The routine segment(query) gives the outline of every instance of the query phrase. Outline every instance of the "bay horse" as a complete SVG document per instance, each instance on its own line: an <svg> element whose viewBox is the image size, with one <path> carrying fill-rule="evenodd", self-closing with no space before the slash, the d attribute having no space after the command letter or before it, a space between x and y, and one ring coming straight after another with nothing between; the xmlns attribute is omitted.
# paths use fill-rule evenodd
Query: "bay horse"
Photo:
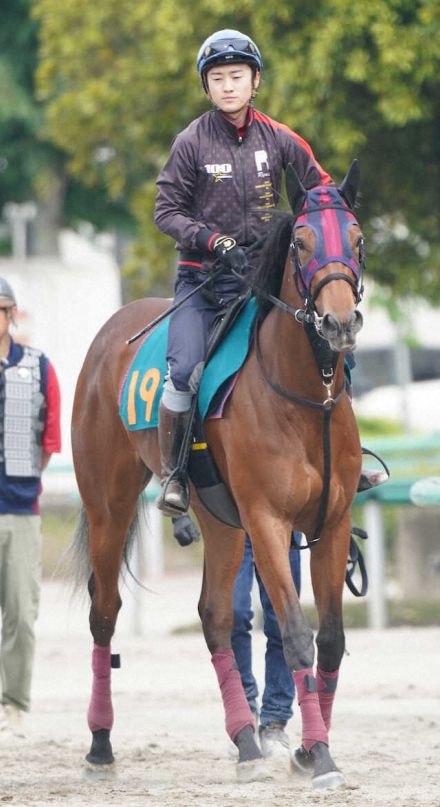
<svg viewBox="0 0 440 807"><path fill-rule="evenodd" d="M357 308L361 295L363 236L353 211L359 178L358 164L355 160L341 185L320 186L306 191L291 165L287 171L287 191L293 214L283 214L269 238L252 281L260 312L252 344L222 419L204 422L206 438L222 478L235 501L244 530L250 535L255 561L280 623L285 658L294 678L302 720L302 744L294 753L293 764L312 777L315 788L337 787L345 781L330 754L328 736L339 668L344 650L342 596L350 538L350 508L356 492L361 466L361 450L358 432L344 378L344 352L353 349L363 319ZM72 421L73 458L83 508L72 546L89 571L90 627L94 642L92 658L93 681L88 720L93 740L87 760L96 765L113 762L110 734L113 722L110 675L112 663L110 648L121 600L118 589L119 574L136 517L138 499L154 473L160 475L157 429L127 431L118 413L118 393L137 347L126 343L129 337L170 305L166 299L142 299L122 307L103 326L90 347L77 382ZM227 732L238 748L237 778L245 782L260 777L264 761L254 737L255 727L231 648L232 589L243 551L245 533L219 522L204 508L192 487L191 504L204 538L203 582L198 608L206 641L222 694ZM313 590L319 618L316 673L313 633L302 612L291 575L288 556L293 527L309 538Z"/></svg>

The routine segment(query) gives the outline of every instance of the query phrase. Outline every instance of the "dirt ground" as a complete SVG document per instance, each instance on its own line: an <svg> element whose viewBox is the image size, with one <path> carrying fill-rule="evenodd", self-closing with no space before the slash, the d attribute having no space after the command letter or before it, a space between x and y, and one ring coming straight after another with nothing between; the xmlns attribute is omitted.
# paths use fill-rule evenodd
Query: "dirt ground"
<svg viewBox="0 0 440 807"><path fill-rule="evenodd" d="M86 715L91 679L91 638L88 632L86 603L72 602L66 589L58 582L44 583L39 621L32 710L27 717L27 738L0 746L0 804L71 807L121 805L144 807L239 807L246 804L261 807L440 807L440 630L435 628L349 631L332 731L332 754L348 780L345 788L321 793L312 790L309 781L290 774L287 765L276 773L268 766L268 780L250 784L236 783L234 762L229 755L216 679L201 633L184 631L195 622L200 580L197 572L164 577L150 594L138 591L135 598L126 595L112 651L121 653L122 668L113 672L115 723L112 738L116 761L113 771L105 775L91 774L83 760L90 744ZM254 640L255 668L261 683L264 659L264 637L256 630ZM296 712L288 727L292 745L299 743L300 719Z"/></svg>

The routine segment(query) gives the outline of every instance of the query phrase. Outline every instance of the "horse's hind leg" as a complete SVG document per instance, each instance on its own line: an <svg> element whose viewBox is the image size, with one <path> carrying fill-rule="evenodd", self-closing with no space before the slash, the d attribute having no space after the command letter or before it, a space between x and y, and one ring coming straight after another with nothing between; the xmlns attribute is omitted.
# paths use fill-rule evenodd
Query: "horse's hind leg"
<svg viewBox="0 0 440 807"><path fill-rule="evenodd" d="M232 613L232 589L243 552L243 536L238 532L224 526L194 505L204 537L205 557L203 582L199 605L199 610L206 642L211 654L211 660L215 669L224 705L226 730L238 749L239 755L237 774L239 781L252 781L264 775L264 766L261 753L255 741L255 722L244 692L239 672L231 645Z"/></svg>
<svg viewBox="0 0 440 807"><path fill-rule="evenodd" d="M111 666L119 666L116 658L111 655L110 642L114 632L118 612L121 606L118 583L125 542L131 525L135 517L137 500L145 479L145 468L141 474L128 473L124 480L124 493L122 499L120 489L108 495L106 506L100 505L99 509L88 503L89 531L89 553L93 571L89 583L89 591L92 599L89 619L91 632L94 640L92 659L93 680L91 698L88 710L88 724L93 737L90 751L86 758L88 762L99 765L113 763L113 755L110 740L110 734L113 724L113 710L111 692Z"/></svg>
<svg viewBox="0 0 440 807"><path fill-rule="evenodd" d="M122 556L122 551L127 527L118 528L110 517L99 525L92 516L89 520L90 553L93 571L89 583L89 591L92 599L89 620L91 632L94 640L92 655L92 663L93 679L91 696L87 716L89 728L92 733L92 746L86 758L88 762L99 765L113 763L113 755L110 740L110 733L113 726L113 711L111 691L111 672L112 660L110 644L121 602L118 589L118 579ZM113 551L108 552L107 543Z"/></svg>

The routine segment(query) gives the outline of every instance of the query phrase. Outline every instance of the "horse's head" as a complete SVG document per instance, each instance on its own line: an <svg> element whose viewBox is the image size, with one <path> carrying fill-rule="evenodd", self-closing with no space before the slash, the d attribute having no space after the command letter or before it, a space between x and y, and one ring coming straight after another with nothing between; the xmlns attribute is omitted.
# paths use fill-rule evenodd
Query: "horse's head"
<svg viewBox="0 0 440 807"><path fill-rule="evenodd" d="M336 351L354 350L356 342L356 336L363 324L362 314L356 309L362 294L362 273L364 262L364 243L361 229L353 213L359 182L358 161L354 161L340 186L319 186L307 191L290 164L287 169L286 184L289 201L294 215L291 249L296 286L305 303L305 314L314 319L319 334L329 342L331 348Z"/></svg>

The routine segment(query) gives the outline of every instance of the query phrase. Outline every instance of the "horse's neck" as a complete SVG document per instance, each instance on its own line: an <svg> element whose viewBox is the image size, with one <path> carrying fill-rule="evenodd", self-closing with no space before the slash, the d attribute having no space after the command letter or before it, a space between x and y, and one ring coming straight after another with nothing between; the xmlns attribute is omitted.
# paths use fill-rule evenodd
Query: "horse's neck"
<svg viewBox="0 0 440 807"><path fill-rule="evenodd" d="M274 307L269 313L261 329L260 344L264 367L271 380L287 392L317 401L323 401L327 396L320 371L308 337L303 326L296 321L294 316ZM332 392L334 396L338 393L343 382L343 361L341 356L336 369ZM296 292L289 294L289 304L296 309L301 307L301 299ZM282 298L287 302L287 297L281 294Z"/></svg>

